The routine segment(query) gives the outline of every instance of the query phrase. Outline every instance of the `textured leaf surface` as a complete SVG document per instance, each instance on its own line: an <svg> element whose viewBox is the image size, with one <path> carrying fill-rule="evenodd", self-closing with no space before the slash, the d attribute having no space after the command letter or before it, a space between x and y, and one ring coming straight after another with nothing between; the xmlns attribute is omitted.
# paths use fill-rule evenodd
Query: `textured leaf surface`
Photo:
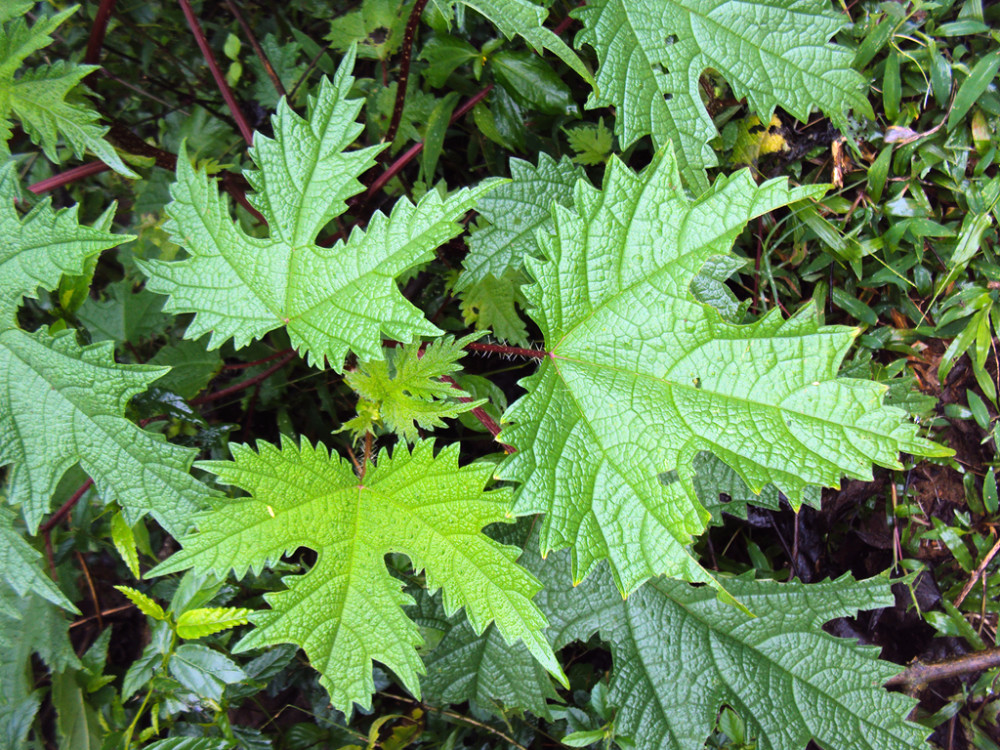
<svg viewBox="0 0 1000 750"><path fill-rule="evenodd" d="M873 117L862 76L851 69L852 52L827 42L846 21L824 0L769 0L765 2L727 0L593 0L572 13L586 25L575 43L592 45L600 61L596 90L587 103L589 107L615 106L617 131L625 148L649 133L658 147L672 139L684 178L699 192L708 186L703 169L717 163L708 142L717 134L713 122L701 101L700 76L709 67L722 74L738 98L744 98L762 121L769 121L777 105L804 122L812 110L820 109L838 123L851 106Z"/></svg>
<svg viewBox="0 0 1000 750"><path fill-rule="evenodd" d="M373 165L377 147L348 150L363 127L355 122L363 100L349 98L353 54L346 55L333 81L323 79L310 103L308 120L301 118L282 100L273 119L274 139L257 134L251 156L258 168L245 174L255 192L248 199L269 223L269 238L249 237L230 217L227 203L205 172L193 169L184 154L178 161L177 181L173 186L167 227L191 256L180 262L149 261L141 264L152 290L170 295L166 310L197 313L184 335L191 339L210 333L210 348L217 348L231 337L238 348L280 326L286 326L293 345L314 363L326 359L339 371L349 350L368 360L381 356L381 335L408 342L415 336L441 334L399 291L394 277L432 258L434 249L462 231L458 221L492 185L492 181L442 197L431 190L415 206L403 197L396 203L389 217L376 212L364 232L357 230L328 249L315 244L319 231L346 208L346 199L364 189L356 177Z"/></svg>
<svg viewBox="0 0 1000 750"><path fill-rule="evenodd" d="M79 65L61 61L26 70L16 76L24 59L32 53L49 45L52 40L50 34L79 6L75 6L48 18L42 18L29 27L26 16L0 19L4 23L0 32L0 156L9 155L8 141L12 133L10 115L16 116L33 141L41 146L49 160L59 162L57 151L60 134L78 158L88 149L118 173L132 178L138 177L123 162L114 149L104 138L107 129L96 124L99 114L82 100L75 101L70 98L84 77L99 66Z"/></svg>
<svg viewBox="0 0 1000 750"><path fill-rule="evenodd" d="M455 290L466 290L492 276L497 279L502 278L509 268L521 268L525 257L539 254L535 233L552 224L551 203L556 202L565 206L572 205L573 187L583 173L565 157L557 161L541 152L537 167L529 162L518 159L510 159L511 182L500 185L481 200L477 210L481 216L490 222L488 226L472 232L469 238L469 251L463 263L463 272L456 281Z"/></svg>
<svg viewBox="0 0 1000 750"><path fill-rule="evenodd" d="M703 747L723 704L732 707L747 723L747 734L756 737L760 750L801 750L813 738L823 747L865 750L923 749L928 730L903 720L915 701L880 686L901 668L877 659L877 650L828 635L820 629L825 622L863 610L893 605L887 579L852 580L848 577L816 584L728 579L725 587L756 614L754 618L718 600L711 589L663 577L649 582L626 600L621 599L605 567L578 587L569 587L569 555L559 552L543 562L535 554L523 560L546 585L538 600L552 623L549 633L557 649L575 640L587 641L595 632L610 644L614 661L609 702L619 707L615 728L641 748L696 750Z"/></svg>
<svg viewBox="0 0 1000 750"><path fill-rule="evenodd" d="M15 201L21 198L15 162L9 161L0 168L0 234L3 238L0 248L0 328L16 325L16 313L23 297L33 297L37 288L54 289L63 274L81 274L85 258L135 238L128 235L117 235L109 232L115 208L111 206L91 227L79 225L77 217L77 206L54 211L48 198L39 202L22 218L15 207Z"/></svg>
<svg viewBox="0 0 1000 750"><path fill-rule="evenodd" d="M491 470L487 464L458 467L458 447L445 448L435 459L431 442L417 442L412 453L400 445L391 457L384 451L360 484L349 463L303 441L300 447L287 439L280 448L260 441L257 453L248 446L233 446L234 461L201 463L224 483L247 489L251 497L230 500L200 519L201 532L182 540L184 549L156 568L157 574L189 568L225 575L232 568L240 576L252 567L256 571L303 546L318 551L318 560L307 574L284 578L289 590L265 596L272 609L250 615L256 628L237 645L240 650L291 642L304 648L337 708L349 712L352 702L371 707L373 659L386 664L417 696L423 667L414 647L422 642L416 626L402 611L413 599L401 592L402 583L388 572L383 559L388 552L406 553L417 570L424 569L428 588L444 590L444 605L448 615L463 607L473 628L480 633L492 620L507 641L521 639L550 672L562 673L541 632L546 622L530 599L538 590L537 582L514 562L520 551L495 542L480 532L486 524L505 521L509 495L504 491L482 492Z"/></svg>
<svg viewBox="0 0 1000 750"><path fill-rule="evenodd" d="M0 507L0 564L3 580L17 596L22 597L29 593L33 593L64 609L76 613L80 612L66 597L49 577L41 570L42 554L31 546L15 528L16 513L6 507Z"/></svg>
<svg viewBox="0 0 1000 750"><path fill-rule="evenodd" d="M202 506L210 491L188 474L195 451L165 442L160 436L142 430L123 416L129 400L165 372L166 368L116 364L110 342L80 348L72 330L52 337L42 332L30 333L15 328L0 333L0 443L0 466L9 465L9 503L20 504L30 532L34 533L43 515L49 510L50 499L63 473L77 462L94 481L104 502L118 501L131 525L147 511L171 534L178 535L188 527L191 515Z"/></svg>
<svg viewBox="0 0 1000 750"><path fill-rule="evenodd" d="M359 395L358 416L345 423L344 428L352 431L356 439L380 426L392 431L411 444L419 438L419 429L431 430L444 425L443 418L452 418L483 404L486 400L459 402L458 397L469 397L468 393L441 379L461 369L458 361L464 354L464 346L480 336L474 334L457 340L450 336L426 345L406 345L384 349L384 358L359 364L356 370L345 373L345 382Z"/></svg>
<svg viewBox="0 0 1000 750"><path fill-rule="evenodd" d="M548 716L547 699L559 700L545 669L519 644L507 643L493 623L478 635L465 619L457 615L447 616L439 596L432 597L423 591L416 596L417 604L411 611L411 616L420 626L441 633L441 639L432 651L423 659L428 673L421 681L424 700L433 705L454 704L472 700L484 707L525 708L540 716Z"/></svg>
<svg viewBox="0 0 1000 750"><path fill-rule="evenodd" d="M88 329L94 342L108 340L116 342L137 343L141 340L162 331L171 319L161 311L165 298L145 289L135 290L130 281L124 280L107 285L106 299L99 301L88 297L77 313L77 317Z"/></svg>
<svg viewBox="0 0 1000 750"><path fill-rule="evenodd" d="M541 535L543 550L573 546L578 581L601 559L609 558L617 586L627 593L648 578L664 573L690 580L712 580L685 550L692 535L702 532L707 517L694 492L692 462L699 451L711 451L735 469L754 491L773 482L797 505L806 485L838 486L842 475L871 478L871 463L898 467L898 451L941 456L944 449L919 437L903 411L880 404L885 388L873 382L837 377L839 365L858 331L853 328L819 325L807 311L786 321L775 312L750 325L733 325L689 293L691 280L709 256L728 252L735 237L750 218L810 194L814 189L789 189L782 180L756 186L747 172L719 181L696 203L685 198L670 150L662 150L639 176L612 158L601 191L579 182L573 210L556 207L556 235L542 238L547 261L526 259L537 284L524 289L549 353L536 374L522 382L528 393L507 411L515 426L505 429L499 438L519 449L499 468L500 477L521 482L514 509L517 514L546 513Z"/></svg>

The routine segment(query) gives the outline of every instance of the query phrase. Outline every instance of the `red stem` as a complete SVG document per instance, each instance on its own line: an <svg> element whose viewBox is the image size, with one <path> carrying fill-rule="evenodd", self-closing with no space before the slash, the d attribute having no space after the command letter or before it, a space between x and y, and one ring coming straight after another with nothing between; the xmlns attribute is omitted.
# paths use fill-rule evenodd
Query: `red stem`
<svg viewBox="0 0 1000 750"><path fill-rule="evenodd" d="M539 350L476 342L471 342L464 347L469 350L508 355L515 355L538 359L543 359L549 356L547 352Z"/></svg>
<svg viewBox="0 0 1000 750"><path fill-rule="evenodd" d="M242 363L226 364L223 369L231 370L244 369L259 365L286 355L294 350L290 348L286 349L283 349L268 356L255 361Z"/></svg>
<svg viewBox="0 0 1000 750"><path fill-rule="evenodd" d="M496 439L501 431L501 427L497 423L487 412L480 407L476 407L470 411L490 433ZM455 389L462 390L456 381L449 376L445 375L439 379L449 384ZM513 453L517 450L512 446L502 443L500 443L507 453ZM470 397L456 397L460 402L467 403L473 402Z"/></svg>
<svg viewBox="0 0 1000 750"><path fill-rule="evenodd" d="M417 156L424 149L424 142L422 141L414 144L391 164L382 175L377 178L368 189L365 200L366 203L386 185L390 180L401 172L405 166ZM485 98L493 88L493 84L489 84L486 88L474 95L455 110L450 119L449 124L453 124L463 117Z"/></svg>
<svg viewBox="0 0 1000 750"><path fill-rule="evenodd" d="M272 64L253 33L252 30L235 3L231 0L225 0L227 6L236 19L251 46L261 63L280 97L286 96L286 91Z"/></svg>
<svg viewBox="0 0 1000 750"><path fill-rule="evenodd" d="M241 110L216 61L198 20L188 0L178 0L190 28L200 49L215 82L224 100L229 108L244 139L248 145L252 145L253 137L253 132Z"/></svg>
<svg viewBox="0 0 1000 750"><path fill-rule="evenodd" d="M557 26L553 28L553 33L560 37L576 19L571 16L568 13ZM577 5L577 7L582 7L586 5L586 0L582 0Z"/></svg>
<svg viewBox="0 0 1000 750"><path fill-rule="evenodd" d="M218 391L195 399L190 402L191 405L198 405L223 398L251 387L263 381L282 368L297 355L295 351L288 351L276 364L259 374L233 385Z"/></svg>
<svg viewBox="0 0 1000 750"><path fill-rule="evenodd" d="M82 497L91 487L94 483L92 478L88 478L60 508L51 516L47 522L40 527L39 532L47 537L51 530L63 520L72 510Z"/></svg>
<svg viewBox="0 0 1000 750"><path fill-rule="evenodd" d="M397 91L392 118L383 142L392 144L399 128L404 108L412 54L412 47L416 31L422 12L427 4L427 0L416 0L409 17L404 33L402 44L402 53L400 67L400 74L397 85Z"/></svg>
<svg viewBox="0 0 1000 750"><path fill-rule="evenodd" d="M39 195L45 192L56 189L73 182L109 170L109 166L98 160L80 165L28 186L28 190L34 194Z"/></svg>
<svg viewBox="0 0 1000 750"><path fill-rule="evenodd" d="M106 33L108 22L116 4L117 0L101 0L95 17L84 58L84 64L95 64L99 62L101 49Z"/></svg>

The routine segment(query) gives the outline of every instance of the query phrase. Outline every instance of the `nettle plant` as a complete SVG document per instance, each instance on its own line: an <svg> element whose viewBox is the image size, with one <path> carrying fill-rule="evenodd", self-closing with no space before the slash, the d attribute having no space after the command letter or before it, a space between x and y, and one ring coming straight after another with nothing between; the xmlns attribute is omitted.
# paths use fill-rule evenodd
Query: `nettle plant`
<svg viewBox="0 0 1000 750"><path fill-rule="evenodd" d="M673 0L592 0L572 13L582 24L575 47L596 54L596 71L544 25L546 9L525 0L470 0L399 5L365 1L356 25L382 11L413 33L422 12L435 29L439 81L470 60L471 45L448 33L466 15L481 14L506 38L521 37L535 50L506 60L512 78L541 52L553 54L593 89L587 107L614 107L614 132L625 150L650 135L654 154L639 170L609 155L598 187L566 157L510 161L510 177L464 186L439 183L365 216L362 181L390 142L362 148L364 99L353 76L359 47L346 45L335 70L315 84L299 112L280 98L266 133L253 133L244 208L237 219L211 165L180 147L157 254L121 255L134 280L106 290L104 302L86 298L99 254L135 238L112 231L115 205L91 224L21 190L16 153L0 171L0 464L6 465L2 617L6 738L25 739L43 698L30 675L35 651L50 668L57 713L104 673L99 643L81 659L71 651L59 609L77 611L33 546L81 502L110 510L112 540L136 577L149 546L146 516L179 542L143 579L186 571L169 612L135 587L122 590L157 623L154 637L122 688L119 707L158 673L128 728L110 736L130 743L146 708L149 740L200 684L218 704L233 684L267 675L259 660L283 643L302 647L336 710L371 709L376 661L415 697L451 704L469 700L550 717L560 701L553 682L569 687L559 650L597 635L612 651L609 704L618 707L613 726L569 738L576 746L611 737L623 747L700 748L724 705L737 712L762 748L921 747L927 731L905 720L913 700L881 688L898 668L820 628L828 620L892 603L888 578L803 585L729 576L703 567L691 545L707 527L719 472L752 495L773 484L795 508L845 477L872 478L872 466L899 467L899 453L946 456L900 409L883 404L884 385L837 375L858 331L821 323L812 303L790 316L771 311L749 322L725 281L742 263L729 252L740 231L755 217L821 196L827 186L792 186L785 178L759 181L746 170L708 180L716 129L702 101L700 74L712 68L764 123L778 107L803 121L817 108L838 125L870 113L864 79L851 69L852 52L829 41L844 21L824 0L680 3ZM31 3L8 3L1 14L0 101L5 149L15 123L52 158L89 150L126 178L137 176L110 146L76 85L91 68L63 63L23 67L72 10L28 20ZM293 412L271 430L281 440L229 445L230 458L194 462L199 434L225 441L196 411L219 393L197 396L220 370L220 351L257 369L256 386L293 360L325 378L320 400L354 391L356 400L319 442L300 435ZM443 329L403 289L455 237L469 245L461 271L447 280L479 332ZM500 385L462 369L469 351L537 362L508 409ZM207 606L226 577L253 574L268 592L255 610ZM115 347L171 328L184 332L144 365L116 362ZM216 648L178 641L242 627L232 651L259 655L242 666ZM492 438L468 447L443 427L458 419ZM429 629L442 636L432 649L422 645Z"/></svg>

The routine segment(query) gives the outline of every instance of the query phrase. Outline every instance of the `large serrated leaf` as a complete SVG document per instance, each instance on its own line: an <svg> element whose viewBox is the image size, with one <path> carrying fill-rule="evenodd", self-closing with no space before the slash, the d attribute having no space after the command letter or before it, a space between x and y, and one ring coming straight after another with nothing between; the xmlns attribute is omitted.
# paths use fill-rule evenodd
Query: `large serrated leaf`
<svg viewBox="0 0 1000 750"><path fill-rule="evenodd" d="M99 66L74 64L61 60L24 71L15 76L26 56L52 43L51 33L80 6L74 6L47 18L42 18L29 27L25 16L9 18L5 13L0 16L0 109L0 156L9 155L8 141L12 133L10 118L12 114L20 120L25 131L52 161L58 162L57 146L60 134L78 157L89 150L113 169L126 177L137 178L136 174L126 166L112 146L104 138L108 128L97 125L98 113L83 101L66 100L79 88L82 79Z"/></svg>
<svg viewBox="0 0 1000 750"><path fill-rule="evenodd" d="M757 186L746 172L719 181L696 203L686 199L671 151L664 149L639 176L612 158L601 191L579 182L573 209L555 207L555 236L539 237L548 260L526 259L537 283L524 290L548 351L538 372L522 383L529 393L507 410L512 423L499 438L519 449L499 468L500 477L520 482L514 509L517 514L546 513L540 540L544 550L573 546L578 581L601 559L608 559L618 587L627 594L648 578L664 573L690 580L713 581L685 549L693 536L703 531L708 515L694 493L692 461L700 451L711 451L731 466L754 491L772 482L797 506L807 485L838 486L843 475L870 479L872 463L895 467L901 450L924 455L944 455L950 452L919 437L903 411L882 405L883 385L836 375L857 331L843 326L820 326L809 308L785 321L776 311L749 325L734 325L690 294L691 280L710 256L725 253L750 218L815 193L816 188L790 188L780 179Z"/></svg>
<svg viewBox="0 0 1000 750"><path fill-rule="evenodd" d="M168 443L157 435L142 430L123 416L128 401L164 373L166 368L115 363L111 341L82 348L76 342L73 330L52 337L42 332L29 333L16 328L0 332L0 370L4 383L0 391L0 466L9 465L9 503L20 504L30 532L34 533L64 472L76 462L92 477L104 502L118 501L131 524L147 511L174 536L183 532L211 492L188 474L195 451Z"/></svg>
<svg viewBox="0 0 1000 750"><path fill-rule="evenodd" d="M89 227L78 224L77 205L53 211L49 198L39 201L22 219L14 205L21 197L15 162L9 161L0 166L0 236L4 237L0 249L0 329L16 325L16 312L24 297L32 297L38 287L53 289L63 274L82 274L85 259L135 237L128 235L117 235L109 232L115 209L114 204Z"/></svg>
<svg viewBox="0 0 1000 750"><path fill-rule="evenodd" d="M406 554L418 570L424 569L428 588L444 590L444 605L448 615L463 607L473 628L479 633L492 621L507 641L523 640L533 655L556 675L563 675L542 633L546 622L531 601L539 586L514 561L518 551L495 542L480 531L487 524L507 521L508 492L482 491L492 471L489 465L458 466L458 446L447 447L435 458L432 442L418 441L411 452L399 445L391 456L386 451L360 481L349 463L319 447L285 440L280 448L267 443L233 447L234 462L206 462L200 465L218 475L221 482L247 489L251 497L229 500L199 519L200 533L182 539L184 549L152 571L151 575L190 568L220 574L258 570L303 546L319 552L316 564L304 575L286 577L287 591L265 595L272 609L249 616L256 628L236 646L239 651L283 642L303 646L338 710L349 711L353 702L369 708L373 691L372 662L376 659L392 669L409 689L419 696L418 676L424 669L415 649L422 639L401 608L413 600L401 591L402 583L387 571L383 557L390 551Z"/></svg>
<svg viewBox="0 0 1000 750"><path fill-rule="evenodd" d="M888 579L880 578L857 581L847 577L815 584L727 579L724 586L755 613L754 617L719 601L711 589L665 578L653 580L623 601L605 566L580 586L569 586L569 555L561 551L543 561L535 554L521 559L546 585L537 599L551 622L549 633L556 649L576 640L587 642L596 632L610 645L614 661L609 699L617 708L615 731L632 739L636 747L669 750L701 749L723 704L731 707L747 722L747 732L762 750L802 750L812 738L824 747L863 750L918 750L929 730L904 720L914 703L910 697L886 691L881 685L901 668L877 659L877 649L830 636L821 629L825 622L863 610L893 605Z"/></svg>
<svg viewBox="0 0 1000 750"><path fill-rule="evenodd" d="M649 133L658 147L672 139L684 179L699 193L709 186L703 170L717 162L708 144L717 131L702 102L700 78L707 68L720 72L738 98L745 97L751 109L766 123L777 105L804 122L813 109L820 109L838 123L851 106L872 117L863 77L851 69L852 52L827 41L848 19L838 16L826 0L769 0L763 3L740 0L592 0L572 13L586 25L576 39L576 45L588 44L596 50L600 63L596 78L598 87L588 102L588 107L616 106L616 129L625 148Z"/></svg>
<svg viewBox="0 0 1000 750"><path fill-rule="evenodd" d="M210 332L209 347L215 349L231 338L239 348L284 325L294 346L314 364L326 360L339 371L349 350L368 360L380 356L382 335L399 340L440 333L399 291L394 278L433 257L433 250L462 231L459 220L495 182L490 180L473 189L461 189L446 198L431 190L415 205L402 197L387 216L376 212L365 231L359 230L328 248L316 244L318 232L346 208L346 199L364 189L357 177L372 166L379 147L348 150L363 127L355 122L363 100L347 98L354 80L349 73L354 60L353 52L346 55L332 83L324 78L310 103L308 120L299 117L283 99L273 119L274 139L257 134L251 156L258 168L245 173L255 191L248 199L269 223L269 238L250 237L230 219L227 203L204 171L192 169L184 152L178 160L177 182L172 186L168 228L191 257L179 262L150 261L139 264L149 277L148 289L170 295L166 310L196 313L184 336L193 339Z"/></svg>

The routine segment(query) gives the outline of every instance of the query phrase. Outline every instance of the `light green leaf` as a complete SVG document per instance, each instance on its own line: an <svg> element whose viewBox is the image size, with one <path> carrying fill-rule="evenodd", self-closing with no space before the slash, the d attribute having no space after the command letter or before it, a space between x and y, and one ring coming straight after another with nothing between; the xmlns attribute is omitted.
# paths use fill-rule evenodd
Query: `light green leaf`
<svg viewBox="0 0 1000 750"><path fill-rule="evenodd" d="M139 566L138 552L134 533L130 524L126 521L123 513L119 511L114 514L111 523L111 531L113 544L135 579L141 579L141 572Z"/></svg>
<svg viewBox="0 0 1000 750"><path fill-rule="evenodd" d="M177 619L177 633L181 638L190 639L195 639L233 628L248 622L247 615L252 611L245 608L223 607L201 608L184 611Z"/></svg>
<svg viewBox="0 0 1000 750"><path fill-rule="evenodd" d="M161 436L142 430L123 416L129 400L165 372L165 368L115 363L111 341L80 348L72 330L51 337L42 332L29 333L18 329L0 330L0 376L4 382L0 392L0 466L10 465L8 477L9 503L20 504L29 529L33 534L50 504L50 500L63 473L77 462L94 481L104 502L118 501L129 523L135 523L142 514L149 513L170 533L177 536L189 526L191 514L213 493L188 474L195 450L167 443Z"/></svg>
<svg viewBox="0 0 1000 750"><path fill-rule="evenodd" d="M314 364L326 360L339 371L349 350L366 360L381 356L381 336L407 341L418 335L436 336L441 332L401 295L394 278L433 257L433 249L461 232L459 220L492 185L493 181L443 197L431 190L415 206L404 198L396 202L390 217L376 212L365 231L354 230L348 240L327 248L315 244L319 231L346 208L346 199L364 188L356 178L371 166L378 147L348 150L362 128L354 121L363 101L347 99L352 83L353 54L346 55L332 83L324 78L310 104L309 120L302 119L283 101L273 119L274 139L258 134L250 154L259 169L245 173L255 192L248 198L269 223L269 238L250 237L230 219L227 203L204 172L192 169L184 153L178 160L177 182L172 186L168 228L191 255L181 262L141 262L151 290L170 295L166 310L196 313L184 336L193 339L210 332L209 347L215 349L231 337L238 348L278 327L286 326L293 345Z"/></svg>
<svg viewBox="0 0 1000 750"><path fill-rule="evenodd" d="M824 0L774 0L766 3L727 0L592 0L572 13L586 25L575 41L593 47L600 61L596 89L588 101L588 108L616 107L616 130L625 149L647 133L659 147L672 140L684 180L699 194L709 186L703 170L717 162L708 143L717 131L702 102L700 77L707 68L718 71L730 85L736 98L746 97L750 109L766 123L778 105L804 123L813 109L820 109L837 123L843 122L847 109L852 107L872 118L864 79L851 68L852 52L827 42L846 21Z"/></svg>
<svg viewBox="0 0 1000 750"><path fill-rule="evenodd" d="M29 593L33 593L66 610L79 614L79 611L48 576L42 570L42 556L14 527L17 516L10 508L0 506L0 569L3 580L18 597L23 597Z"/></svg>
<svg viewBox="0 0 1000 750"><path fill-rule="evenodd" d="M181 539L184 548L152 571L155 575L189 568L223 575L231 568L240 577L249 569L257 571L304 546L319 552L315 565L305 575L285 577L286 591L264 595L272 610L250 614L256 628L236 645L238 651L284 642L303 646L337 709L349 711L353 702L371 707L373 659L393 670L416 696L423 667L415 649L422 639L401 608L413 600L401 592L402 582L388 573L383 556L390 551L406 554L417 570L424 570L428 589L444 588L444 606L449 615L462 606L475 632L482 632L492 620L507 641L523 640L536 658L563 680L561 670L541 632L546 623L531 601L539 586L513 561L518 551L495 542L479 531L488 524L507 521L508 492L482 492L492 472L488 463L458 467L458 446L450 446L434 458L432 442L419 441L411 452L400 443L391 456L384 451L360 481L348 462L330 454L324 447L284 440L281 448L259 441L256 452L248 446L233 446L234 462L205 462L199 465L217 474L221 482L246 489L251 496L225 501L199 520L200 533Z"/></svg>
<svg viewBox="0 0 1000 750"><path fill-rule="evenodd" d="M852 328L820 325L808 309L786 321L775 311L750 325L734 325L689 293L690 281L709 257L726 252L750 218L817 192L815 188L790 188L780 179L757 186L746 171L719 181L696 203L685 198L674 159L665 148L639 176L612 157L602 191L578 182L573 209L555 207L555 236L540 237L547 260L526 259L536 284L524 289L548 352L536 374L521 383L529 392L504 415L512 423L499 438L518 449L498 470L500 478L520 482L513 511L518 514L546 513L541 535L543 550L573 546L575 557L574 580L580 581L601 559L608 559L618 587L627 594L646 579L664 573L694 581L713 581L686 550L691 538L703 530L708 516L694 492L692 462L699 451L710 451L734 468L753 491L774 482L797 507L807 486L838 486L843 475L871 479L871 463L899 468L898 451L943 456L951 452L921 438L902 410L880 404L885 387L868 381L837 377L839 366L858 332Z"/></svg>
<svg viewBox="0 0 1000 750"><path fill-rule="evenodd" d="M358 416L345 423L342 429L351 430L356 440L377 426L383 426L407 442L414 443L419 437L419 429L431 430L444 426L443 418L452 418L483 404L485 400L461 402L457 399L470 395L441 379L461 369L458 360L464 356L464 345L481 336L475 334L456 340L450 336L426 345L406 345L384 349L384 358L358 364L357 369L347 372L344 379L348 386L359 395Z"/></svg>
<svg viewBox="0 0 1000 750"><path fill-rule="evenodd" d="M565 157L557 161L541 152L537 167L529 162L518 159L510 159L511 181L501 185L483 198L477 208L481 216L490 222L488 226L473 231L469 239L469 251L463 263L463 271L455 284L455 290L461 292L484 280L490 275L497 279L502 278L509 268L521 269L525 257L539 254L535 232L552 226L551 207L553 202L566 206L572 205L573 187L583 173Z"/></svg>
<svg viewBox="0 0 1000 750"><path fill-rule="evenodd" d="M888 579L879 578L857 581L847 577L810 585L727 578L725 587L756 614L756 618L719 601L711 589L665 578L652 580L624 601L616 590L606 566L576 588L569 586L569 554L557 553L543 562L535 555L526 555L524 561L546 585L538 600L552 623L549 633L557 649L577 640L586 642L596 633L610 645L613 658L609 702L618 707L614 732L628 737L640 748L695 750L703 746L723 705L728 705L744 719L760 750L800 750L813 738L823 747L865 750L920 750L929 730L904 720L915 702L910 697L886 691L881 685L901 668L877 659L878 650L828 635L821 626L831 619L854 615L857 611L893 605Z"/></svg>
<svg viewBox="0 0 1000 750"><path fill-rule="evenodd" d="M104 139L107 129L96 124L99 115L77 95L81 79L99 66L79 65L61 60L17 73L25 58L30 54L49 45L52 41L50 34L80 6L74 6L54 15L40 19L29 28L26 15L12 18L5 12L0 14L0 151L0 158L9 154L8 141L11 135L11 114L19 119L24 130L52 161L59 162L57 150L59 134L79 158L88 149L114 170L127 177L139 177L125 165L112 146Z"/></svg>
<svg viewBox="0 0 1000 750"><path fill-rule="evenodd" d="M498 338L522 346L528 346L527 328L516 307L525 303L520 288L526 279L523 272L515 268L509 268L499 280L490 274L459 292L460 306L464 321L468 325L473 323L478 331L489 330Z"/></svg>
<svg viewBox="0 0 1000 750"><path fill-rule="evenodd" d="M49 197L40 201L22 218L15 207L15 202L21 199L15 162L9 161L0 166L0 236L4 237L0 249L0 329L16 325L16 313L23 297L34 297L37 288L54 289L62 274L82 274L86 258L135 238L129 235L116 235L109 231L115 210L114 204L89 227L78 224L76 206L53 211Z"/></svg>
<svg viewBox="0 0 1000 750"><path fill-rule="evenodd" d="M160 605L151 598L136 589L127 586L117 585L113 587L124 595L144 614L157 620L166 620L166 614Z"/></svg>

